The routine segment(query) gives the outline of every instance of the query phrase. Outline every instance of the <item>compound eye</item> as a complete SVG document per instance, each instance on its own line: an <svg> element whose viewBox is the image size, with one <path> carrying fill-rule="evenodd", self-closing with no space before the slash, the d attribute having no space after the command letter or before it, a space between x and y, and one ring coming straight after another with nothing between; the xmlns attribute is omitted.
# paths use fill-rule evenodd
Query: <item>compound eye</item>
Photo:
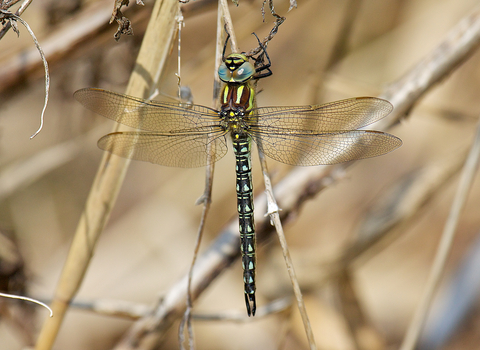
<svg viewBox="0 0 480 350"><path fill-rule="evenodd" d="M240 83L245 81L251 78L255 73L255 69L253 65L249 62L244 62L242 65L233 72L233 80Z"/></svg>
<svg viewBox="0 0 480 350"><path fill-rule="evenodd" d="M228 82L230 81L232 76L232 72L229 70L225 64L226 63L222 63L219 67L218 72L219 78L224 82Z"/></svg>

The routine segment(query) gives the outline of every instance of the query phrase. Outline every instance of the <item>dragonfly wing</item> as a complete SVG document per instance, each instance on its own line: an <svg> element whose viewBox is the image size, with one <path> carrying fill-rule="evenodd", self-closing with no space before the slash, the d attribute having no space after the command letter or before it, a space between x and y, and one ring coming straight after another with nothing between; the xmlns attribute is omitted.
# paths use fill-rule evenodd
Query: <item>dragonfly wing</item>
<svg viewBox="0 0 480 350"><path fill-rule="evenodd" d="M220 118L217 111L203 106L180 103L163 102L149 101L105 90L93 88L85 88L75 92L74 97L88 109L105 117L125 125L135 128L147 131L164 133L179 132L194 132L197 128L212 127L219 125Z"/></svg>
<svg viewBox="0 0 480 350"><path fill-rule="evenodd" d="M260 128L265 128L268 133L268 128L282 129L287 132L291 131L313 133L338 132L344 130L354 130L371 124L387 116L393 109L391 103L382 99L371 97L357 97L333 102L321 105L300 106L290 107L263 107L255 109L253 113L259 117L253 122Z"/></svg>
<svg viewBox="0 0 480 350"><path fill-rule="evenodd" d="M309 166L335 164L358 159L373 157L385 154L401 146L402 142L398 137L382 132L365 130L355 130L353 131L347 131L331 133L315 134L289 132L285 133L256 134L253 130L251 133L255 141L264 154L277 161L291 165Z"/></svg>
<svg viewBox="0 0 480 350"><path fill-rule="evenodd" d="M227 153L227 144L224 136L221 132L206 134L191 133L167 134L136 132L115 132L103 136L98 142L98 147L113 154L126 158L144 161L171 167L180 167L189 168L205 166L209 163L209 159L208 155L212 154L211 162L214 162L222 158Z"/></svg>

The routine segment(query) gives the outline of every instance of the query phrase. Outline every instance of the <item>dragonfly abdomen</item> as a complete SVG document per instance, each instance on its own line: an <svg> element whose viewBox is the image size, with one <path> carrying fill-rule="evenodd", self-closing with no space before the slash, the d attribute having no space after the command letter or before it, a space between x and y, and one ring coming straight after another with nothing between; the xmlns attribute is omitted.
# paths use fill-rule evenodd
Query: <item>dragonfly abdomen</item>
<svg viewBox="0 0 480 350"><path fill-rule="evenodd" d="M241 244L242 264L243 270L245 298L248 315L255 315L256 308L255 293L255 234L254 219L253 192L251 176L251 139L247 136L242 136L237 134L232 138L236 161L236 184L237 200L239 219L239 228Z"/></svg>

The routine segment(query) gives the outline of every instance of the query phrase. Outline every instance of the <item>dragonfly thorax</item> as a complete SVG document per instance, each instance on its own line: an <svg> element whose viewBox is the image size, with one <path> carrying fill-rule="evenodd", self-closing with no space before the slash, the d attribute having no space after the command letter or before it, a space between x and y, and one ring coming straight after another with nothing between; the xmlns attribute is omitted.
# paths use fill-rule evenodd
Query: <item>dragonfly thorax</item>
<svg viewBox="0 0 480 350"><path fill-rule="evenodd" d="M254 101L255 91L248 83L239 85L237 84L226 84L222 91L220 98L221 98L221 106L222 114L229 114L222 111L238 111L239 114L241 110L245 114L250 113L254 106Z"/></svg>
<svg viewBox="0 0 480 350"><path fill-rule="evenodd" d="M245 117L246 115L245 111L243 107L232 108L234 109L226 108L222 108L220 112L221 117L223 122L223 129L228 130L234 134L245 134L249 127Z"/></svg>
<svg viewBox="0 0 480 350"><path fill-rule="evenodd" d="M254 90L249 83L239 84L235 84L227 83L224 87L220 96L221 102L220 116L221 116L223 123L224 130L229 130L235 134L244 134L248 128L247 118L251 112L254 106Z"/></svg>

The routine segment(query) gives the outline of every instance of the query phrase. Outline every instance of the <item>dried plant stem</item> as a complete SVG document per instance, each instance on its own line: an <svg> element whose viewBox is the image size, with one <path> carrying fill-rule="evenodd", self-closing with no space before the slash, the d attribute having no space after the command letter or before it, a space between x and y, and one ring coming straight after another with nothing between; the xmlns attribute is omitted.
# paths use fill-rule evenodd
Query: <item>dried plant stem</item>
<svg viewBox="0 0 480 350"><path fill-rule="evenodd" d="M69 254L56 289L52 306L55 317L44 322L35 350L47 350L52 348L54 342L70 302L79 289L93 253L96 243L107 221L119 191L129 163L128 160L105 153L96 176L83 213L78 224ZM147 97L151 94L151 87L154 79L163 69L170 46L175 26L175 19L178 8L176 0L159 1L155 5L137 60L126 91L127 94L136 96ZM123 127L116 127L115 131L119 130Z"/></svg>
<svg viewBox="0 0 480 350"><path fill-rule="evenodd" d="M239 50L235 33L233 26L233 24L228 7L228 5L227 0L219 0L219 4L222 10L224 20L227 31L230 33L230 43L232 52L238 52Z"/></svg>
<svg viewBox="0 0 480 350"><path fill-rule="evenodd" d="M186 324L188 329L189 349L195 349L193 331L191 322L192 314L193 300L191 290L192 286L193 272L199 249L207 216L210 209L214 170L215 163L211 160L206 167L206 183L203 195L198 202L202 202L204 206L195 244L194 253L188 275L187 286L187 304L185 312L179 327L179 343L182 350L184 349L184 329ZM218 1L217 20L217 27L216 50L214 76L213 101L214 108L219 109L219 103L218 96L220 91L221 83L218 74L218 69L222 61L222 57L225 38L225 33L224 26L228 28L231 38L231 44L234 51L238 49L236 42L236 37L228 6L225 0ZM215 151L212 148L212 143L208 144L209 155L213 155Z"/></svg>
<svg viewBox="0 0 480 350"><path fill-rule="evenodd" d="M377 198L375 204L366 215L355 235L357 238L336 257L322 270L326 270L326 276L320 277L317 283L321 284L347 269L353 264L359 265L364 263L377 254L407 230L417 218L421 217L425 208L434 200L441 189L447 185L454 176L458 174L466 159L467 151L462 148L450 156L444 157L440 160L430 162L399 180L381 196Z"/></svg>
<svg viewBox="0 0 480 350"><path fill-rule="evenodd" d="M47 60L46 61L45 55L33 31L30 27L27 22L20 17L7 11L0 9L0 12L3 16L3 18L9 20L9 23L14 26L14 31L19 33L16 24L11 24L17 21L21 23L26 28L33 40L36 48L40 54L42 63L43 63L45 76L45 96L44 105L41 113L40 120L40 126L38 130L30 137L32 139L42 130L44 122L44 117L45 113L48 103L49 98L50 82L50 78Z"/></svg>
<svg viewBox="0 0 480 350"><path fill-rule="evenodd" d="M393 114L397 118L408 112L416 101L433 85L447 76L476 50L480 41L480 8L477 8L469 15L464 18L448 33L443 42L438 45L432 52L396 82L392 83L381 95L381 97L390 100L395 107ZM407 226L409 221L418 216L420 210L439 188L445 184L458 170L461 166L462 158L467 154L462 151L456 153L451 160L446 160L432 164L427 168L422 170L415 180L415 184L409 183L414 188L410 189L404 188L400 190L403 197L399 204L397 199L391 199L399 205L393 216L389 218L388 227L368 227L369 234L376 230L376 237L370 236L369 241L356 242L352 247L348 248L335 264L342 265L332 267L326 279L340 271L359 257L365 258L364 252L376 243L386 232L395 226L395 231L401 231ZM391 122L388 118L377 123L381 129L388 127Z"/></svg>
<svg viewBox="0 0 480 350"><path fill-rule="evenodd" d="M402 115L408 113L414 104L426 91L446 77L472 55L476 50L480 43L480 7L476 7L469 15L465 16L462 20L449 31L443 41L431 52L402 78L390 85L379 97L389 100L395 106L394 115ZM375 124L383 127L388 122L388 118Z"/></svg>
<svg viewBox="0 0 480 350"><path fill-rule="evenodd" d="M186 309L183 317L180 323L179 330L179 341L180 349L184 350L184 332L185 326L187 326L188 334L188 339L189 349L195 349L194 336L191 322L192 318L193 299L191 289L194 269L203 235L206 220L211 204L211 194L213 182L214 164L213 162L207 167L206 176L206 182L203 198L203 209L201 219L197 233L197 237L195 243L192 261L189 269L187 282L186 305Z"/></svg>
<svg viewBox="0 0 480 350"><path fill-rule="evenodd" d="M193 299L191 290L192 286L193 272L201 242L206 221L207 216L211 205L211 197L215 164L213 161L209 161L206 170L206 182L204 192L202 196L196 203L203 203L203 210L195 244L193 256L187 279L186 309L179 327L179 342L181 350L184 350L184 329L186 324L188 332L188 339L189 349L195 349L194 336L191 322L192 318ZM228 7L225 1L219 1L217 15L217 32L215 64L214 75L213 102L214 108L219 109L219 102L218 97L220 89L221 83L218 76L218 69L221 63L225 37L224 29L224 25L230 29L231 36L235 39L235 35ZM213 156L215 151L213 148L213 143L209 143L208 148L208 152L209 156ZM236 40L232 39L232 46L236 46Z"/></svg>
<svg viewBox="0 0 480 350"><path fill-rule="evenodd" d="M313 333L306 309L301 291L290 254L280 218L278 205L273 194L273 189L268 172L266 159L263 153L259 149L259 156L264 178L266 197L267 195L267 214L274 226L279 240L289 276L293 289L298 308L300 313L306 334L310 349L314 350L316 349L316 345Z"/></svg>
<svg viewBox="0 0 480 350"><path fill-rule="evenodd" d="M70 305L71 308L86 310L96 314L131 320L137 320L142 317L150 316L155 310L155 306L148 304L144 304L120 300L107 299L79 300L77 297ZM224 321L240 323L247 323L252 321L251 317L246 317L244 310L224 310L226 311L211 313L196 313L192 312L191 316L193 320L206 321ZM263 305L257 308L256 317L261 317L275 313L281 312L287 309L291 309L292 301L290 297L284 297Z"/></svg>
<svg viewBox="0 0 480 350"><path fill-rule="evenodd" d="M87 6L79 12L77 16L68 21L62 23L53 31L48 35L42 38L42 45L48 62L52 65L76 54L87 47L104 45L106 38L102 29L106 27L111 14L111 2L99 1L91 5ZM42 61L35 49L25 49L3 59L0 65L0 90L2 91L11 87L19 83L24 75L33 73L36 74L42 64ZM107 36L111 37L110 32ZM88 22L88 26L84 24Z"/></svg>
<svg viewBox="0 0 480 350"><path fill-rule="evenodd" d="M478 166L480 158L480 121L477 125L477 131L468 157L465 163L461 176L458 188L454 198L448 218L443 231L434 261L427 280L425 290L408 329L402 344L399 350L413 350L417 343L421 331L428 313L433 297L439 286L451 248L459 218L468 197Z"/></svg>

